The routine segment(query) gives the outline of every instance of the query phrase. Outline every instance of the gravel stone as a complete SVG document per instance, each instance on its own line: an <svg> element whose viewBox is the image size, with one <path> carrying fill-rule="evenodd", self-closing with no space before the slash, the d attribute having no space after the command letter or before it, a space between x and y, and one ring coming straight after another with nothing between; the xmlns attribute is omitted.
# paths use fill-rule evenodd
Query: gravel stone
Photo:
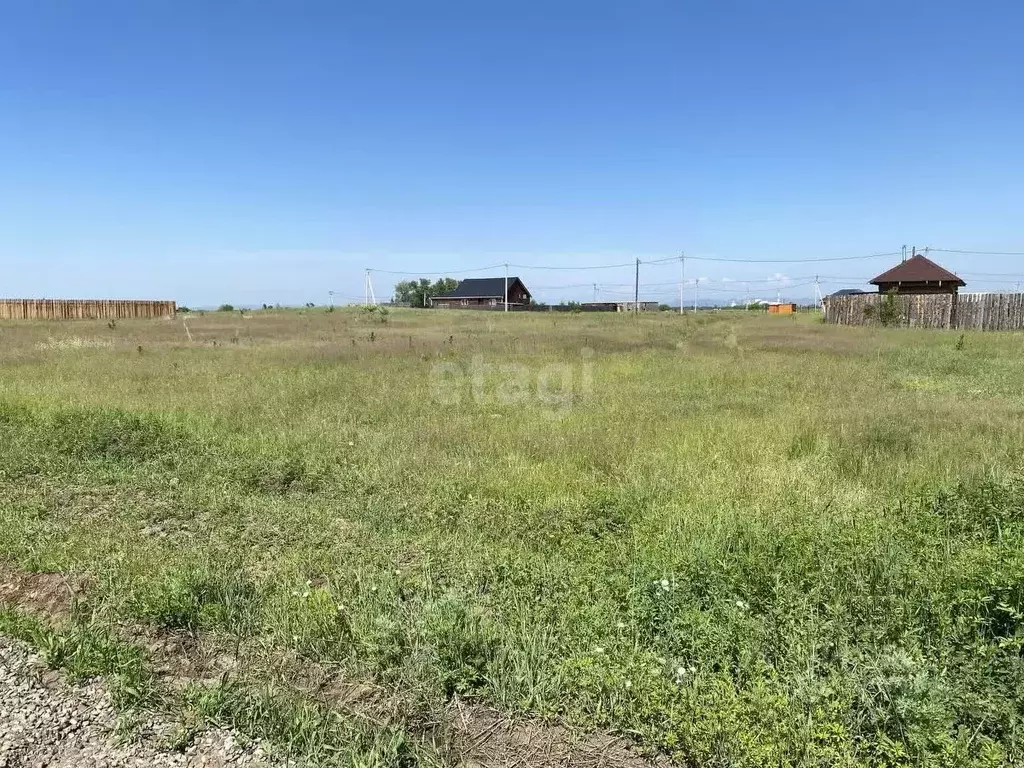
<svg viewBox="0 0 1024 768"><path fill-rule="evenodd" d="M172 752L160 748L151 737L128 743L120 743L115 730L118 717L109 695L102 683L94 681L80 686L69 685L62 676L47 669L28 645L0 636L0 768L166 768L260 768L272 766L260 745L228 730L211 729L200 734L186 753ZM152 734L171 731L174 725L152 715L142 732Z"/></svg>

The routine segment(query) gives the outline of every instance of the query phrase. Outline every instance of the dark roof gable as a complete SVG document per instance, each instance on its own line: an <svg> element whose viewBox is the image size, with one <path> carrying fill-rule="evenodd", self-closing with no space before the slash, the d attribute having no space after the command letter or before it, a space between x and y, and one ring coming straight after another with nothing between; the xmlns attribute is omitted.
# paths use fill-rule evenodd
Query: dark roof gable
<svg viewBox="0 0 1024 768"><path fill-rule="evenodd" d="M436 299L454 298L458 299L465 298L497 298L504 299L505 293L505 277L493 277L491 278L473 278L462 280L454 290L448 293L434 297ZM517 282L525 293L529 296L529 292L518 277L509 276L507 279L510 292Z"/></svg>
<svg viewBox="0 0 1024 768"><path fill-rule="evenodd" d="M954 283L960 286L966 286L965 282L955 274L938 265L922 255L918 254L872 279L870 284L892 283L935 282Z"/></svg>

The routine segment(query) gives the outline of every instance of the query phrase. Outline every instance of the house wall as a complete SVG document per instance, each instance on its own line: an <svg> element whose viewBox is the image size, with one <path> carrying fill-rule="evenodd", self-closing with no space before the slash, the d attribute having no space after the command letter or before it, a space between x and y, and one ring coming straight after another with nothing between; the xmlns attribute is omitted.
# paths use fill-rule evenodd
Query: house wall
<svg viewBox="0 0 1024 768"><path fill-rule="evenodd" d="M958 294L958 286L954 283L923 282L879 283L879 293L887 293L894 292L899 295L913 295Z"/></svg>
<svg viewBox="0 0 1024 768"><path fill-rule="evenodd" d="M503 304L503 300L482 298L456 299L433 299L433 306L444 308L467 308L484 309L495 308Z"/></svg>
<svg viewBox="0 0 1024 768"><path fill-rule="evenodd" d="M517 285L509 288L509 294L508 298L510 303L525 304L530 302L525 291Z"/></svg>
<svg viewBox="0 0 1024 768"><path fill-rule="evenodd" d="M438 308L504 309L504 296L500 297L470 298L465 299L453 298L434 298L431 303ZM509 304L518 306L529 304L529 298L527 293L517 286L510 286L508 296Z"/></svg>

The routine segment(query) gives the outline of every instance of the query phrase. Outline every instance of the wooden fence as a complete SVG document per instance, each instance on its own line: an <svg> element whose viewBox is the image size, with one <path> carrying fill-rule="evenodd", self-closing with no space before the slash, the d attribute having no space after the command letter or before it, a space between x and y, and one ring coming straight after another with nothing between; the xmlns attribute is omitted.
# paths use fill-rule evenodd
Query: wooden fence
<svg viewBox="0 0 1024 768"><path fill-rule="evenodd" d="M0 299L0 320L40 319L49 320L159 318L173 317L176 311L176 303L172 301L98 300L58 299Z"/></svg>
<svg viewBox="0 0 1024 768"><path fill-rule="evenodd" d="M890 297L875 293L871 294L829 297L824 300L825 320L832 323L847 325L879 325L885 318L894 324L913 327L973 330L1024 330L1024 293L977 293L926 295L898 295L891 297L892 309L885 309L885 303Z"/></svg>

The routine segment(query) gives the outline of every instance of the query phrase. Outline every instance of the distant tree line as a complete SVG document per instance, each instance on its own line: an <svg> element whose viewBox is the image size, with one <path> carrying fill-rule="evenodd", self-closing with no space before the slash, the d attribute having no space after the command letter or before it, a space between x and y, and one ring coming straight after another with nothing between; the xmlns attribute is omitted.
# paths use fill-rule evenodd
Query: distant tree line
<svg viewBox="0 0 1024 768"><path fill-rule="evenodd" d="M432 283L429 279L423 278L398 282L394 288L393 302L397 304L407 304L412 307L430 307L430 298L451 292L457 287L459 281L445 276Z"/></svg>

